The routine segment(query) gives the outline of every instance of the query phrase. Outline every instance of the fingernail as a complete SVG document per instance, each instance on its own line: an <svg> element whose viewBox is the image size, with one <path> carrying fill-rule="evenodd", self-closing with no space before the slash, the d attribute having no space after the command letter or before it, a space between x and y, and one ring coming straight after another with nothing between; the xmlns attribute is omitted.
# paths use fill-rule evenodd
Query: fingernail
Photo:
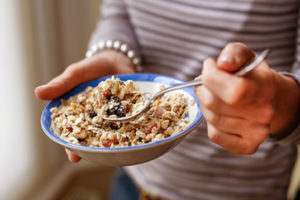
<svg viewBox="0 0 300 200"><path fill-rule="evenodd" d="M224 55L219 58L219 63L225 63L232 64L233 62L233 57L232 56Z"/></svg>
<svg viewBox="0 0 300 200"><path fill-rule="evenodd" d="M46 87L46 85L41 85L37 87L35 88L37 89L41 89Z"/></svg>

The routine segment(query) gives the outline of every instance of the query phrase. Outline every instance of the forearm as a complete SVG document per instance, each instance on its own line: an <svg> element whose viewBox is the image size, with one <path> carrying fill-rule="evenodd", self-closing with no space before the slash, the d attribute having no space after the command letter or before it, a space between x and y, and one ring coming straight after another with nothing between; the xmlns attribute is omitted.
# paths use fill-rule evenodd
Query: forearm
<svg viewBox="0 0 300 200"><path fill-rule="evenodd" d="M274 78L277 85L277 92L274 101L275 113L273 119L271 123L270 132L274 138L283 138L289 135L296 127L299 123L300 99L300 89L298 83L292 78L278 73L274 71Z"/></svg>

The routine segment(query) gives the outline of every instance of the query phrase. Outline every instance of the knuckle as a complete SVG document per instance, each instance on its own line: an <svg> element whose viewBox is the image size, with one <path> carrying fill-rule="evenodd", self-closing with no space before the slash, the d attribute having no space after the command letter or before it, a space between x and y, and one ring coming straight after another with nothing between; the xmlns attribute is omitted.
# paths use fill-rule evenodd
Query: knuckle
<svg viewBox="0 0 300 200"><path fill-rule="evenodd" d="M82 75L82 68L75 64L72 64L68 66L65 71L66 75L70 77L73 77Z"/></svg>
<svg viewBox="0 0 300 200"><path fill-rule="evenodd" d="M194 92L197 97L201 102L199 103L202 103L202 99L205 99L201 97L205 96L203 94L203 87L199 86L195 86L197 87L194 87Z"/></svg>
<svg viewBox="0 0 300 200"><path fill-rule="evenodd" d="M228 93L227 103L230 105L235 105L239 103L246 97L247 93L247 84L245 80L244 79L240 79L236 85L231 87L229 92Z"/></svg>
<svg viewBox="0 0 300 200"><path fill-rule="evenodd" d="M76 66L73 62L73 64L71 64L67 67L65 71L68 72L74 71L75 68L76 70Z"/></svg>
<svg viewBox="0 0 300 200"><path fill-rule="evenodd" d="M266 124L270 124L275 114L275 109L273 105L270 104L265 106L264 107L262 110L260 117L261 123Z"/></svg>
<svg viewBox="0 0 300 200"><path fill-rule="evenodd" d="M226 123L228 127L240 127L242 122L239 120L235 118L231 117L227 117L226 119Z"/></svg>
<svg viewBox="0 0 300 200"><path fill-rule="evenodd" d="M259 130L257 131L258 137L258 141L262 141L268 136L269 132L269 126L260 126Z"/></svg>
<svg viewBox="0 0 300 200"><path fill-rule="evenodd" d="M256 152L258 148L257 146L251 146L247 148L244 153L246 155L251 155L255 153L256 153Z"/></svg>
<svg viewBox="0 0 300 200"><path fill-rule="evenodd" d="M203 106L204 106L209 109L211 110L215 110L217 106L217 101L214 97L210 95L206 95L205 97L207 98L203 98L202 101Z"/></svg>
<svg viewBox="0 0 300 200"><path fill-rule="evenodd" d="M207 120L209 122L215 126L219 126L220 125L222 120L222 116L219 114L212 112L211 114L206 117L208 117Z"/></svg>
<svg viewBox="0 0 300 200"><path fill-rule="evenodd" d="M219 135L218 131L216 131L215 129L213 130L208 131L208 136L211 141L215 143L218 143L220 139L220 135Z"/></svg>
<svg viewBox="0 0 300 200"><path fill-rule="evenodd" d="M256 130L255 134L253 134L253 138L252 139L253 143L256 144L257 147L266 139L268 135L269 135L268 130L267 128L260 128L260 130Z"/></svg>
<svg viewBox="0 0 300 200"><path fill-rule="evenodd" d="M246 142L243 144L239 150L239 154L247 155L251 155L255 153L257 151L258 147L258 145L254 144L253 143L248 141L249 142Z"/></svg>
<svg viewBox="0 0 300 200"><path fill-rule="evenodd" d="M212 76L211 67L211 66L213 62L213 59L209 58L207 60L206 58L203 62L202 69L202 80L204 84L204 86L207 81L208 79L209 81Z"/></svg>
<svg viewBox="0 0 300 200"><path fill-rule="evenodd" d="M68 79L62 79L60 83L59 83L62 88L69 88L70 83L69 83Z"/></svg>

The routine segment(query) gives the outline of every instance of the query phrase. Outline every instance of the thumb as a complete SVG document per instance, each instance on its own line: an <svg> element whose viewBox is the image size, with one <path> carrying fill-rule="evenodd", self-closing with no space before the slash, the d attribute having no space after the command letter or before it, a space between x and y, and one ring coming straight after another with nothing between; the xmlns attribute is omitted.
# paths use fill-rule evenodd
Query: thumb
<svg viewBox="0 0 300 200"><path fill-rule="evenodd" d="M252 60L255 56L254 52L248 47L244 44L240 43L230 43L223 49L219 56L217 60L217 65L219 69L229 72L234 72L238 70L241 67L245 65Z"/></svg>
<svg viewBox="0 0 300 200"><path fill-rule="evenodd" d="M74 70L70 70L67 68L63 73L56 77L46 84L44 85L39 86L36 88L35 89L35 93L37 97L43 100L50 100L60 96L70 89L75 86L78 81L79 80L76 80L77 75L76 77Z"/></svg>
<svg viewBox="0 0 300 200"><path fill-rule="evenodd" d="M99 59L95 56L90 58L82 60L76 63L72 64L68 67L66 69L63 73L56 77L46 84L38 87L35 89L35 93L38 98L44 100L51 100L60 96L74 87L79 84L87 81L95 79L101 76L109 75L114 73L114 68L111 63L103 59Z"/></svg>

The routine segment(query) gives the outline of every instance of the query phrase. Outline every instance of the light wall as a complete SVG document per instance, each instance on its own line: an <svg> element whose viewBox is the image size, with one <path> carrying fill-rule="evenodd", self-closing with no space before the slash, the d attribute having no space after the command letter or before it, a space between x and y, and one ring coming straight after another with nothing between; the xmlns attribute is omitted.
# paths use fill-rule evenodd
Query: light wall
<svg viewBox="0 0 300 200"><path fill-rule="evenodd" d="M46 82L60 73L65 67L73 62L83 58L89 36L94 27L99 8L99 0L37 0L0 0L0 87L1 91L0 106L0 168L2 173L0 183L0 199L25 199L35 193L53 177L54 177L66 162L66 157L63 149L48 139L41 130L40 123L40 114L46 103L39 100L34 96L34 88L38 85Z"/></svg>

